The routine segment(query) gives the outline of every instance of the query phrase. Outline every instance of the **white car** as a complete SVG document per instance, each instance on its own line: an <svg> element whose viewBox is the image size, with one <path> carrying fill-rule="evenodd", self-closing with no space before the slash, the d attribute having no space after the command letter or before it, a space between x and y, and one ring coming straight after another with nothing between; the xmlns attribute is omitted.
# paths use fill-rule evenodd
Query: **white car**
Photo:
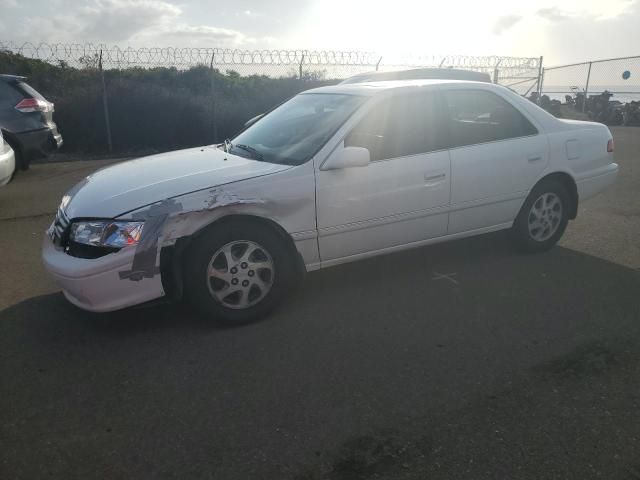
<svg viewBox="0 0 640 480"><path fill-rule="evenodd" d="M0 186L6 185L11 179L15 170L15 155L13 150L9 144L4 141L1 129L0 131Z"/></svg>
<svg viewBox="0 0 640 480"><path fill-rule="evenodd" d="M129 161L99 171L86 178L64 196L55 220L44 237L43 262L71 302L90 311L112 311L165 296L175 299L185 297L211 317L230 324L241 324L264 316L287 293L302 273L381 254L508 228L514 241L523 251L545 251L558 241L581 201L611 185L617 174L611 132L602 124L558 119L508 89L488 83L444 80L417 80L370 83L324 87L304 92L279 106L225 144L177 151Z"/></svg>

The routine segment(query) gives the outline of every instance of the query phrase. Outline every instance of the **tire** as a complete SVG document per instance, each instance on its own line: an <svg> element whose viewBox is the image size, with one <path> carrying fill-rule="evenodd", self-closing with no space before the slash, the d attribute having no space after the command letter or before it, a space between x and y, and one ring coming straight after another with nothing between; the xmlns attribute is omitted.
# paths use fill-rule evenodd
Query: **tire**
<svg viewBox="0 0 640 480"><path fill-rule="evenodd" d="M296 255L279 234L267 227L251 222L233 220L210 228L195 240L187 253L185 261L185 298L204 315L225 326L240 326L262 319L276 307L290 289L296 276Z"/></svg>
<svg viewBox="0 0 640 480"><path fill-rule="evenodd" d="M559 180L549 179L541 182L534 187L525 201L518 215L510 232L512 240L519 250L528 253L534 253L548 250L555 245L562 236L568 223L571 204L570 197L565 187Z"/></svg>

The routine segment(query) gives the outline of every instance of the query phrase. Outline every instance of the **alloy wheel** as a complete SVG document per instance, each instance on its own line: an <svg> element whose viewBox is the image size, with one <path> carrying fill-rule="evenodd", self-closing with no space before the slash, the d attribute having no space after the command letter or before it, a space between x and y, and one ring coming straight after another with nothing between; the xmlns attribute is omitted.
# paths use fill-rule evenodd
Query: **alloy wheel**
<svg viewBox="0 0 640 480"><path fill-rule="evenodd" d="M207 269L207 282L209 291L214 298L225 307L233 309L246 309L260 302L269 292L273 284L275 273L275 263L267 250L256 242L245 240L236 240L221 247L212 256Z"/></svg>
<svg viewBox="0 0 640 480"><path fill-rule="evenodd" d="M528 230L531 238L539 242L544 242L553 236L557 230L562 220L563 212L562 202L558 195L550 191L539 196L532 204L528 217Z"/></svg>

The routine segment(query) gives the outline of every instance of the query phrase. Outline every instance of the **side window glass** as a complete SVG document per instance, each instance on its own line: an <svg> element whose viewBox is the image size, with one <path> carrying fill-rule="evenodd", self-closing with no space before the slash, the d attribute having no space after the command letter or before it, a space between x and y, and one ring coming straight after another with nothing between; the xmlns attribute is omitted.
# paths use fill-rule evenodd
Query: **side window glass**
<svg viewBox="0 0 640 480"><path fill-rule="evenodd" d="M444 94L448 109L447 117L450 147L457 147L508 139L531 135L538 133L536 128L514 107L508 102L494 93L481 90L448 90Z"/></svg>
<svg viewBox="0 0 640 480"><path fill-rule="evenodd" d="M367 148L370 152L372 161L401 157L434 151L442 148L442 136L438 131L435 93L420 93L401 95L384 100L371 110L367 115L350 133L345 140L345 146L358 146Z"/></svg>

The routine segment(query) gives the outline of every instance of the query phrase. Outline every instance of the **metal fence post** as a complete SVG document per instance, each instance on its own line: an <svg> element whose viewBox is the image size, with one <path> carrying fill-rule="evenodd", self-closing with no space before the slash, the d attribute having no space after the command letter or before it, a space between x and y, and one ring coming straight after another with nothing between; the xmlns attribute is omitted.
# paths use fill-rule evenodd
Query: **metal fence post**
<svg viewBox="0 0 640 480"><path fill-rule="evenodd" d="M381 56L376 64L375 70L378 71L379 67L380 64L382 60L382 56Z"/></svg>
<svg viewBox="0 0 640 480"><path fill-rule="evenodd" d="M541 103L542 87L543 65L543 56L540 56L539 61L538 75L537 84L537 89L536 89L538 93L537 97L537 101L538 105Z"/></svg>
<svg viewBox="0 0 640 480"><path fill-rule="evenodd" d="M303 68L304 58L305 56L303 52L299 66L299 80L303 80Z"/></svg>
<svg viewBox="0 0 640 480"><path fill-rule="evenodd" d="M101 48L100 52L98 65L101 78L102 87L103 91L103 103L106 131L108 145L108 149L109 153L113 152L110 122L106 85L103 68L102 61L102 55L103 53Z"/></svg>
<svg viewBox="0 0 640 480"><path fill-rule="evenodd" d="M499 59L499 60L495 66L494 69L493 82L494 84L498 84L499 82L499 70L498 68L502 60L503 59Z"/></svg>
<svg viewBox="0 0 640 480"><path fill-rule="evenodd" d="M589 64L586 82L584 94L584 99L582 107L582 111L584 114L585 110L588 97L589 86L591 70L592 66L592 62L589 62Z"/></svg>
<svg viewBox="0 0 640 480"><path fill-rule="evenodd" d="M215 93L216 95L215 86L215 72L213 67L215 56L215 51L212 55L210 63L211 87L211 97L212 119L212 129L213 139L214 143L218 142L217 121L216 100Z"/></svg>

